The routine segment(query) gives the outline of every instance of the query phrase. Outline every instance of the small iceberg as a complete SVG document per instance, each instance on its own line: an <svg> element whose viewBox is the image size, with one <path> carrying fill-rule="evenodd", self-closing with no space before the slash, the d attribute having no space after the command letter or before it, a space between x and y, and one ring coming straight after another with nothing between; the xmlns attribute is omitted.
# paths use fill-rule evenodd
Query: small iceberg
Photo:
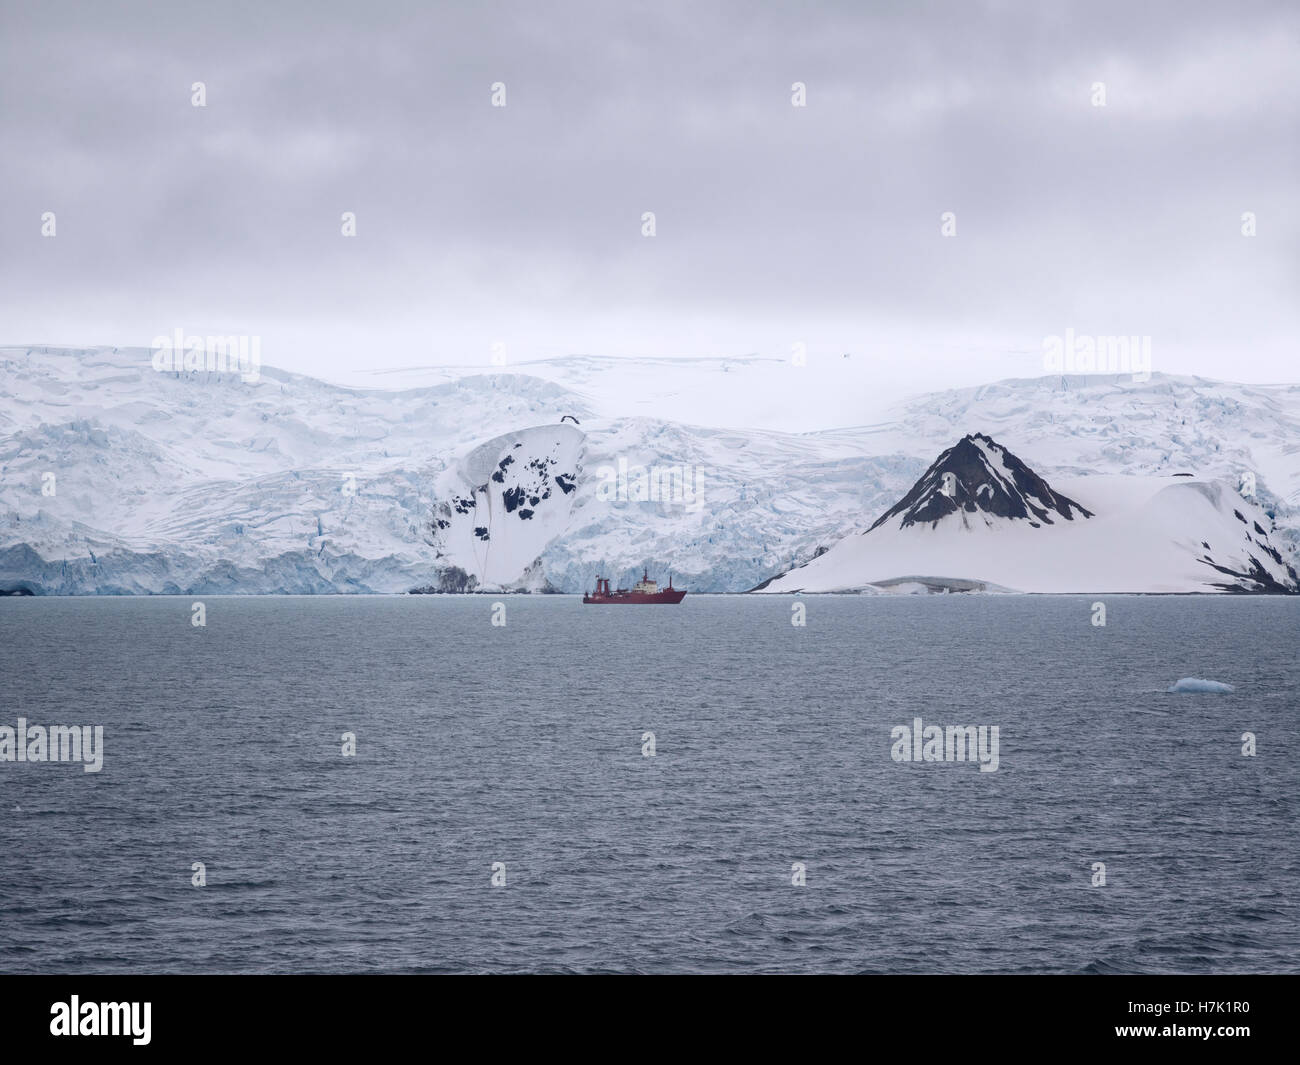
<svg viewBox="0 0 1300 1065"><path fill-rule="evenodd" d="M1210 693L1233 693L1234 687L1225 683L1189 677L1180 680L1165 690L1169 693L1203 692Z"/></svg>

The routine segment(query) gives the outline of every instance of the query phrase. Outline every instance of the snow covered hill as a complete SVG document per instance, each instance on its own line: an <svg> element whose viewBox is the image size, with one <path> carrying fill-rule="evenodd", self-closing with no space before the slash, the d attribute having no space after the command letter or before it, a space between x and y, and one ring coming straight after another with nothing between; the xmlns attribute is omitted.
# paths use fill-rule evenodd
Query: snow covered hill
<svg viewBox="0 0 1300 1065"><path fill-rule="evenodd" d="M1032 458L1033 467L1055 484L1062 477L1117 473L1163 477L1188 473L1199 479L1223 481L1251 496L1277 524L1276 545L1288 558L1300 551L1300 384L1250 385L1154 373L1149 381L1135 382L1127 375L1071 375L1002 381L985 386L928 394L889 410L890 447L911 454L933 455L953 439L977 429L1013 444L1017 453Z"/></svg>
<svg viewBox="0 0 1300 1065"><path fill-rule="evenodd" d="M1052 488L1007 449L985 435L968 435L941 455L904 498L862 533L854 534L816 558L763 586L763 592L804 592L980 590L1103 593L1239 592L1300 593L1300 578L1269 540L1264 512L1223 483L1183 478L1096 476L1068 480L1068 492L1088 501L1082 504Z"/></svg>
<svg viewBox="0 0 1300 1065"><path fill-rule="evenodd" d="M527 429L497 437L475 448L437 482L430 539L439 559L468 576L466 591L478 585L505 586L524 578L528 588L536 587L541 575L530 568L548 544L565 533L572 512L572 496L577 489L584 434L568 423Z"/></svg>
<svg viewBox="0 0 1300 1065"><path fill-rule="evenodd" d="M627 584L645 568L694 591L745 591L860 530L908 492L936 452L977 427L1011 441L1053 489L1091 511L1105 475L1171 476L1185 471L1208 483L1254 476L1262 526L1287 559L1300 541L1300 386L1239 386L1156 374L1145 384L1110 378L1049 377L935 394L880 410L863 368L823 367L836 397L817 421L809 370L776 359L642 360L571 358L495 373L488 367L440 369L424 388L349 389L265 366L255 382L233 374L153 370L147 349L0 348L0 590L45 594L401 591L462 588L582 591L598 573ZM802 432L736 428L741 410L769 411L788 395ZM727 427L698 424L725 400ZM863 411L857 425L842 423L850 410Z"/></svg>

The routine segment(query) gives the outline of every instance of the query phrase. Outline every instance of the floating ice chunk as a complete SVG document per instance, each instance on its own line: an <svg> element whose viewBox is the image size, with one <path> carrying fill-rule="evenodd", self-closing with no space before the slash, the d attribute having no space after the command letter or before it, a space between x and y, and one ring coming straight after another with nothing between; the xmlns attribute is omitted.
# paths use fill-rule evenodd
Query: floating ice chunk
<svg viewBox="0 0 1300 1065"><path fill-rule="evenodd" d="M1223 683L1190 677L1186 677L1179 680L1173 685L1165 690L1169 693L1197 692L1218 693L1230 693L1234 691L1233 686Z"/></svg>

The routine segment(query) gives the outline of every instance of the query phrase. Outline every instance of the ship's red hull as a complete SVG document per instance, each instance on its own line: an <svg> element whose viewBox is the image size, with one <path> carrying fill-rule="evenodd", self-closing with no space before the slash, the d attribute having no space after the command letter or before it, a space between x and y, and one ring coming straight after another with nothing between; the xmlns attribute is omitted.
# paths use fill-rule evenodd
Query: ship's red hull
<svg viewBox="0 0 1300 1065"><path fill-rule="evenodd" d="M602 594L584 594L583 604L679 604L686 594L686 590L668 589L653 594L630 591L616 591L608 595Z"/></svg>

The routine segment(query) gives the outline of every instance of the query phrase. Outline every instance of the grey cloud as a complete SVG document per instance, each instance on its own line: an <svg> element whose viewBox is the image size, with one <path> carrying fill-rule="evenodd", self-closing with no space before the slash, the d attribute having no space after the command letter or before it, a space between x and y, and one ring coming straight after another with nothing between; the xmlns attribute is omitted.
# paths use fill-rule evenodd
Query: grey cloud
<svg viewBox="0 0 1300 1065"><path fill-rule="evenodd" d="M626 310L626 332L601 334L610 351L635 345L639 324L653 318L671 337L676 316L709 314L719 350L748 341L760 318L779 350L812 319L848 320L867 333L878 316L914 323L919 349L936 326L1025 339L1066 326L1237 342L1248 354L1222 375L1283 376L1266 353L1296 327L1298 26L1291 4L737 4L2 4L0 224L8 251L0 260L7 342L34 340L139 343L186 315L269 332L322 352L340 320L395 347L416 327L424 339L512 321L523 311L540 324L539 346L561 349L595 311ZM1242 210L1258 212L1262 236L1248 243L1237 233ZM37 222L43 210L58 212L58 240L41 242ZM341 211L358 213L357 240L339 237ZM939 238L939 215L957 213L958 237ZM1108 107L1090 107L1089 85L1107 81ZM209 107L189 106L189 85L205 81ZM489 107L489 85L507 83L508 107ZM808 107L790 107L791 82L807 82ZM657 213L656 239L640 238L640 214ZM1230 307L1250 308L1241 321L1224 323Z"/></svg>

